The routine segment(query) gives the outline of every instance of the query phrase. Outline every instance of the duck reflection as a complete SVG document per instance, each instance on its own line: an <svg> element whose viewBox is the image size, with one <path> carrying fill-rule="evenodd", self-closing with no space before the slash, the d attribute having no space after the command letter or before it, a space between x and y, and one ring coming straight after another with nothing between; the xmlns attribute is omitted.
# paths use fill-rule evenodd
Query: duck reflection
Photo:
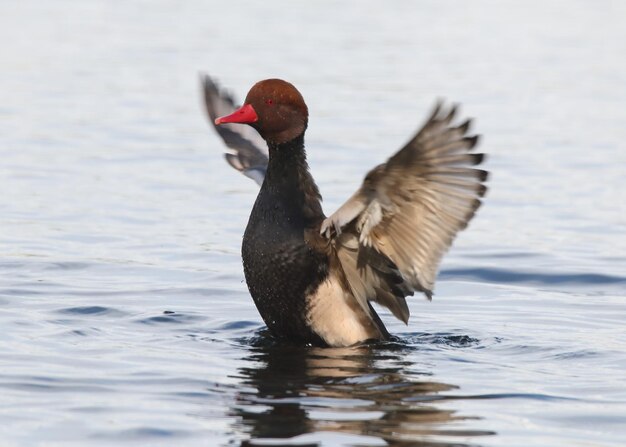
<svg viewBox="0 0 626 447"><path fill-rule="evenodd" d="M493 434L489 432L466 430L460 421L469 419L441 407L445 397L441 392L456 388L455 386L428 380L428 374L417 370L417 365L406 362L406 348L388 343L384 346L363 346L347 348L309 348L271 345L252 347L249 359L251 366L239 369L243 388L238 394L231 412L239 418L235 428L238 435L250 437L240 445L246 446L255 440L263 440L259 445L271 445L272 439L284 447L286 439L309 433L330 432L367 437L358 439L358 445L368 445L368 438L376 446L385 441L386 445L465 446L458 439ZM302 438L297 445L305 445Z"/></svg>

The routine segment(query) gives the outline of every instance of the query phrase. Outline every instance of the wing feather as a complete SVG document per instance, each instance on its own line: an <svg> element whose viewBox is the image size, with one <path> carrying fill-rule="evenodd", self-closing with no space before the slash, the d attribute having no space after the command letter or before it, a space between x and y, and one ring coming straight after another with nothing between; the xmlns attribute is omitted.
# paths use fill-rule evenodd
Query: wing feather
<svg viewBox="0 0 626 447"><path fill-rule="evenodd" d="M368 314L370 313L368 301L374 301L386 307L399 319L407 323L409 316L409 309L404 297L413 293L405 288L403 276L391 260L376 250L360 247L356 234L350 230L337 237L337 246L342 247L336 252L349 286L357 301Z"/></svg>
<svg viewBox="0 0 626 447"><path fill-rule="evenodd" d="M238 108L234 96L220 88L218 84L208 75L201 75L201 81L204 93L205 106L210 123L231 151L224 154L226 161L235 169L254 180L260 185L263 181L267 169L268 159L266 144L257 132L251 127L234 124L227 124L215 125L214 121L218 117L233 113Z"/></svg>
<svg viewBox="0 0 626 447"><path fill-rule="evenodd" d="M487 170L473 168L484 161L484 154L471 153L479 141L478 135L467 136L472 123L469 119L456 126L452 125L459 106L446 107L439 101L429 118L413 138L384 164L378 166L368 173L360 189L345 203L322 223L321 232L332 240L342 267L358 301L365 307L368 301L376 301L390 309L395 316L406 322L409 318L405 297L415 291L421 291L430 299L441 258L452 243L457 233L466 227L480 205L487 188L484 184L488 176ZM399 276L386 276L373 265L381 265L383 259Z"/></svg>

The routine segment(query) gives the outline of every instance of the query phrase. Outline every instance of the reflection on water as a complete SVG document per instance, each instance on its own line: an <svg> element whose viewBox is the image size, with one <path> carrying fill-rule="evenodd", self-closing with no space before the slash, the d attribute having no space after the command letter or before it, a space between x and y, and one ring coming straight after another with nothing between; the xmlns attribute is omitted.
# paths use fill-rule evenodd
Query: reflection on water
<svg viewBox="0 0 626 447"><path fill-rule="evenodd" d="M362 437L358 445L367 445L378 438L390 445L424 445L455 446L468 445L458 440L491 435L495 433L462 428L462 421L474 418L446 408L442 401L446 399L444 392L458 388L453 385L430 380L426 366L412 363L409 359L412 348L399 342L382 343L374 346L363 346L344 348L320 348L277 345L260 336L255 341L248 358L250 365L240 368L238 372L245 389L237 394L231 413L239 417L232 430L248 434L251 439L242 441L241 445L288 445L279 439L292 438L309 433L331 432Z"/></svg>

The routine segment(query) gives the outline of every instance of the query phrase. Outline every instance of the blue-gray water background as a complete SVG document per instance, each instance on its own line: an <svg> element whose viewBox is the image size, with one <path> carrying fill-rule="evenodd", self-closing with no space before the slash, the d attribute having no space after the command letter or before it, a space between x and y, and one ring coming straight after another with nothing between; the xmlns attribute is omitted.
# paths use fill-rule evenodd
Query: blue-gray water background
<svg viewBox="0 0 626 447"><path fill-rule="evenodd" d="M394 2L56 1L0 2L0 398L0 446L170 445L349 445L622 446L626 444L626 5L612 1L481 2ZM418 297L409 301L413 317L407 327L385 314L386 324L400 339L384 346L338 350L295 349L270 343L244 284L239 252L241 237L258 187L223 163L221 143L204 120L198 77L201 70L210 73L242 97L256 80L279 76L296 84L306 98L311 115L307 143L311 167L325 198L325 212L332 212L358 185L366 171L396 150L417 128L438 96L462 103L464 113L475 118L492 177L484 207L445 258L432 304Z"/></svg>

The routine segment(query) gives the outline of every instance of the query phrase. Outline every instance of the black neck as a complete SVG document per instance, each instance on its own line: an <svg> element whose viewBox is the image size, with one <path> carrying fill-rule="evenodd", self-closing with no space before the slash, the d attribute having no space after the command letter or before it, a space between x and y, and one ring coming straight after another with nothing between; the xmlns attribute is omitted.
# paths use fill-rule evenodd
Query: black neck
<svg viewBox="0 0 626 447"><path fill-rule="evenodd" d="M280 144L268 142L269 154L269 162L263 188L274 195L282 197L301 209L305 218L314 220L323 217L321 206L321 195L309 171L304 144L304 133L291 140Z"/></svg>

